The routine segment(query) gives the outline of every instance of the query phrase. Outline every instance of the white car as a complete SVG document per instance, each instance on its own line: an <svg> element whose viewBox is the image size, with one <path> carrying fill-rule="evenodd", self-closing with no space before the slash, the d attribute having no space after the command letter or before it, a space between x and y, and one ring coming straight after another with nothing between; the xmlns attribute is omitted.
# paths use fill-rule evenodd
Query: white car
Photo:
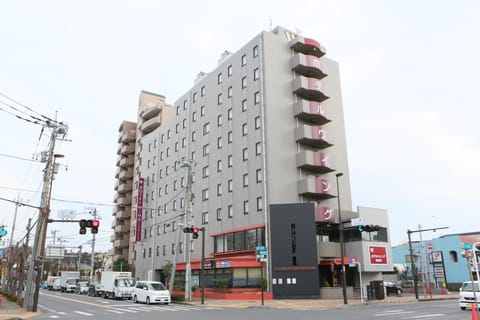
<svg viewBox="0 0 480 320"><path fill-rule="evenodd" d="M459 298L459 305L462 310L464 310L468 308L472 308L475 302L474 294L473 289L475 289L475 294L477 299L477 302L480 308L480 290L479 281L474 281L475 287L475 288L472 286L472 282L470 281L466 281L468 282L463 282L461 289L460 287Z"/></svg>
<svg viewBox="0 0 480 320"><path fill-rule="evenodd" d="M171 300L170 293L161 282L155 281L137 281L134 290L133 301L136 303L142 302L148 304L154 303L158 303L169 304Z"/></svg>

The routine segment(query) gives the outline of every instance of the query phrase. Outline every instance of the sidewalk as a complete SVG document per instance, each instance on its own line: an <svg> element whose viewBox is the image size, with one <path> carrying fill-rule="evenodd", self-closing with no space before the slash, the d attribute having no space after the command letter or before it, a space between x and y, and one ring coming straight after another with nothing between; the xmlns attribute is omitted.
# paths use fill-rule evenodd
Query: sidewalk
<svg viewBox="0 0 480 320"><path fill-rule="evenodd" d="M9 300L4 296L2 298L2 302L0 305L0 320L4 320L23 319L28 319L36 316L40 313L36 312L28 312L26 311L17 304L16 303Z"/></svg>

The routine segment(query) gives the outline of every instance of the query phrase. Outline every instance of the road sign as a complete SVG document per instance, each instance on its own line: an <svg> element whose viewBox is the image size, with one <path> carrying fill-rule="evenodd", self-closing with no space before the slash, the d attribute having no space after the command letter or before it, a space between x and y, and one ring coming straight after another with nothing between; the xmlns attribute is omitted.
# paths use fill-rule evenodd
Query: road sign
<svg viewBox="0 0 480 320"><path fill-rule="evenodd" d="M351 226L356 226L365 224L364 219L363 217L359 217L361 218L357 218L351 219Z"/></svg>
<svg viewBox="0 0 480 320"><path fill-rule="evenodd" d="M433 243L428 243L427 246L428 250L432 250L433 248Z"/></svg>

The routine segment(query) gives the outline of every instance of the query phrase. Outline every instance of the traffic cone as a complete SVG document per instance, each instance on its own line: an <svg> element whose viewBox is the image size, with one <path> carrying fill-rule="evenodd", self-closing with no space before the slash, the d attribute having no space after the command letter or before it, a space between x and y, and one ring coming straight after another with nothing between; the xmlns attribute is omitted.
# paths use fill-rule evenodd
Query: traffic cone
<svg viewBox="0 0 480 320"><path fill-rule="evenodd" d="M475 307L475 305L473 305L471 309L472 311L472 320L479 320L477 313L477 311Z"/></svg>

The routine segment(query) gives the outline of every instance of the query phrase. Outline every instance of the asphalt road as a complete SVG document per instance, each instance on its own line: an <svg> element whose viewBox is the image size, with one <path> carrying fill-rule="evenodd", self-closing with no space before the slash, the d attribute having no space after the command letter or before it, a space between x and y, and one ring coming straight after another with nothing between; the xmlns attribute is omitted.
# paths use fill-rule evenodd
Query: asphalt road
<svg viewBox="0 0 480 320"><path fill-rule="evenodd" d="M39 303L42 313L37 319L59 319L70 320L91 318L97 320L130 320L134 319L151 320L162 318L170 320L183 320L191 318L197 320L293 320L325 320L371 320L375 319L382 320L399 319L468 320L472 319L470 311L461 311L456 300L446 300L414 303L396 304L353 305L342 308L293 309L253 308L241 309L237 308L197 306L173 303L169 305L155 305L135 304L128 300L109 300L79 295L45 291L41 291Z"/></svg>

